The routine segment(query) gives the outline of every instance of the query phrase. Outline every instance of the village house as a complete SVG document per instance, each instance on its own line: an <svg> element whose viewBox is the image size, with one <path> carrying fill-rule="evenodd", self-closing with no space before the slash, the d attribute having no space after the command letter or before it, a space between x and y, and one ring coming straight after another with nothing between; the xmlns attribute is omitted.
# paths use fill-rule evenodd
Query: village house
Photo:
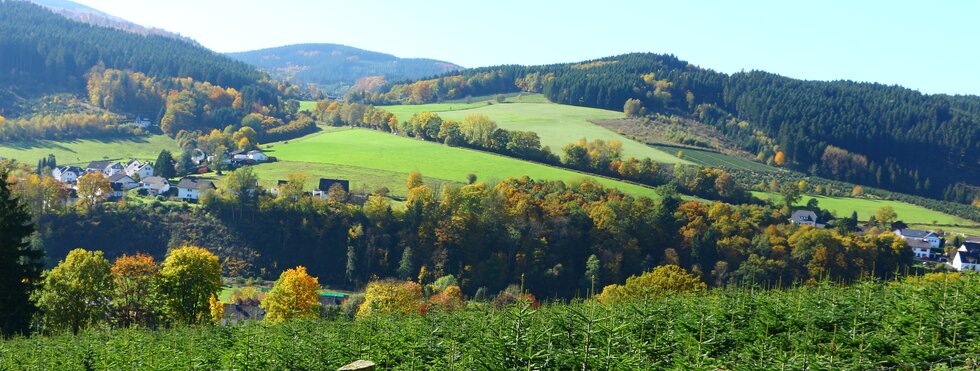
<svg viewBox="0 0 980 371"><path fill-rule="evenodd" d="M153 166L148 163L141 163L138 159L134 159L127 163L124 169L125 174L131 177L143 179L153 176L154 170Z"/></svg>
<svg viewBox="0 0 980 371"><path fill-rule="evenodd" d="M152 123L148 118L140 116L137 116L133 123L132 124L133 126L145 129L151 127Z"/></svg>
<svg viewBox="0 0 980 371"><path fill-rule="evenodd" d="M270 187L269 192L274 196L278 196L282 187L288 184L288 180L278 180L276 185L272 187Z"/></svg>
<svg viewBox="0 0 980 371"><path fill-rule="evenodd" d="M124 170L123 166L117 162L115 163L108 161L92 161L86 166L85 171L87 173L98 173L103 174L108 177L113 175Z"/></svg>
<svg viewBox="0 0 980 371"><path fill-rule="evenodd" d="M109 176L109 182L114 185L118 184L123 191L127 191L134 188L138 187L139 183L129 176L124 173L120 172L113 175Z"/></svg>
<svg viewBox="0 0 980 371"><path fill-rule="evenodd" d="M980 271L980 242L974 241L968 241L959 247L951 263L952 268L958 271L971 270L976 271Z"/></svg>
<svg viewBox="0 0 980 371"><path fill-rule="evenodd" d="M210 181L196 178L186 177L181 179L177 186L178 191L177 198L183 200L198 200L203 193L216 189L215 185Z"/></svg>
<svg viewBox="0 0 980 371"><path fill-rule="evenodd" d="M825 223L819 220L815 212L808 210L797 210L792 213L790 220L791 224L806 225L817 228L825 228Z"/></svg>
<svg viewBox="0 0 980 371"><path fill-rule="evenodd" d="M349 192L349 180L332 179L326 178L319 178L318 186L314 189L313 193L313 197L326 198L331 187L337 185L342 188L345 192Z"/></svg>
<svg viewBox="0 0 980 371"><path fill-rule="evenodd" d="M65 166L54 169L52 172L52 176L56 179L64 183L75 183L80 176L84 174L84 170L76 166Z"/></svg>
<svg viewBox="0 0 980 371"><path fill-rule="evenodd" d="M930 231L910 229L906 228L907 229L897 229L893 231L895 235L907 241L916 240L924 241L931 245L931 247L936 248L942 247L944 240L937 233Z"/></svg>
<svg viewBox="0 0 980 371"><path fill-rule="evenodd" d="M247 153L247 157L252 160L258 162L263 162L268 160L268 158L263 152L256 150L252 150Z"/></svg>
<svg viewBox="0 0 980 371"><path fill-rule="evenodd" d="M141 182L142 188L146 190L149 196L156 196L167 193L170 189L170 185L168 180L164 178L156 176L148 176L150 177L142 178Z"/></svg>
<svg viewBox="0 0 980 371"><path fill-rule="evenodd" d="M239 302L241 303L228 304L224 304L223 316L220 322L224 326L241 324L248 321L259 321L263 320L267 312L259 306L258 302Z"/></svg>

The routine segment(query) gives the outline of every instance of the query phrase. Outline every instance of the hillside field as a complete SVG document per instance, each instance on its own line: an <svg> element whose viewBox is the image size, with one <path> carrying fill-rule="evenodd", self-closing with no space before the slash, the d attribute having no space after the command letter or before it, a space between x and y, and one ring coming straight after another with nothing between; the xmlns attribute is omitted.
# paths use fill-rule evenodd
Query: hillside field
<svg viewBox="0 0 980 371"><path fill-rule="evenodd" d="M382 185L386 186L396 195L404 195L404 177L411 171L418 171L428 177L449 182L465 182L468 174L475 173L479 180L490 181L527 175L533 179L573 181L584 178L594 178L606 187L615 187L635 195L658 197L652 188L590 175L484 152L432 143L365 129L351 129L311 135L298 140L273 144L267 153L278 158L280 162L258 166L259 174L268 181L275 177L282 177L292 169L306 172L316 177L327 177L346 178L352 180L352 188L372 189ZM371 175L365 178L363 174Z"/></svg>
<svg viewBox="0 0 980 371"><path fill-rule="evenodd" d="M834 197L807 195L803 195L797 205L803 206L812 198L817 199L820 208L828 210L838 217L849 217L853 212L857 211L859 220L865 221L877 211L882 206L891 206L897 213L898 219L910 224L917 224L921 226L952 225L970 227L978 227L975 223L968 220L915 205L898 201L877 200L843 197ZM757 197L764 199L781 199L780 195L767 192L751 192Z"/></svg>
<svg viewBox="0 0 980 371"><path fill-rule="evenodd" d="M468 115L476 113L484 114L496 121L499 127L509 130L533 131L539 134L543 145L550 146L553 153L560 154L562 147L583 138L589 139L618 140L622 142L624 157L634 156L641 159L647 157L662 163L692 163L655 148L625 137L589 121L618 118L623 116L622 112L549 103L509 103L488 105L484 103L438 103L434 104L383 106L383 108L395 114L401 122L407 120L415 113L427 111L436 112L443 118L461 121ZM538 101L538 94L520 97L529 101ZM507 98L516 102L517 97Z"/></svg>
<svg viewBox="0 0 980 371"><path fill-rule="evenodd" d="M59 141L43 140L20 142L0 143L0 157L13 158L21 162L29 164L36 164L41 158L54 153L59 164L66 165L86 165L91 161L105 158L122 161L134 158L154 161L161 150L166 149L179 154L178 144L172 139L164 135L152 135L150 136L121 138L115 139L92 139Z"/></svg>
<svg viewBox="0 0 980 371"><path fill-rule="evenodd" d="M774 172L782 170L775 167L741 158L717 152L684 147L680 147L658 144L650 145L666 153L675 154L679 151L683 151L683 159L703 166L762 172Z"/></svg>

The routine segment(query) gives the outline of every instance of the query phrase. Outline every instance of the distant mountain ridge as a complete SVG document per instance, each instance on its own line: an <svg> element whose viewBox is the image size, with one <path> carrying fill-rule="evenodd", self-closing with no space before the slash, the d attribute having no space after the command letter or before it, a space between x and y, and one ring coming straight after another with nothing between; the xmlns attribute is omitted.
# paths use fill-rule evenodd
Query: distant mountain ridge
<svg viewBox="0 0 980 371"><path fill-rule="evenodd" d="M72 20L93 25L108 27L142 35L156 35L184 41L198 46L202 46L196 40L162 29L150 27L146 27L106 13L79 3L67 0L30 0L28 1L42 6Z"/></svg>
<svg viewBox="0 0 980 371"><path fill-rule="evenodd" d="M299 83L312 83L333 94L340 94L350 89L361 79L366 77L383 76L386 81L394 81L409 80L439 75L444 73L462 70L461 66L445 61L421 58L400 58L393 55L361 49L344 45L324 43L300 44L225 54L233 58L260 68L274 77L291 79Z"/></svg>

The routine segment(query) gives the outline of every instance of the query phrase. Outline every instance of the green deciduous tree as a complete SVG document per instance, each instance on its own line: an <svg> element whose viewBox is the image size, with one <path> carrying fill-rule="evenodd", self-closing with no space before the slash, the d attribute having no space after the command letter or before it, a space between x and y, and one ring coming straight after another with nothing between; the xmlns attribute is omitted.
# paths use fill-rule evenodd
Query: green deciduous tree
<svg viewBox="0 0 980 371"><path fill-rule="evenodd" d="M35 300L42 313L43 326L46 330L53 331L71 330L75 334L81 329L104 322L108 317L113 287L110 263L104 257L102 251L87 251L83 249L74 249L56 267L44 274L43 288L35 294Z"/></svg>
<svg viewBox="0 0 980 371"><path fill-rule="evenodd" d="M162 281L162 289L169 314L178 322L191 324L201 323L209 318L209 298L221 289L221 266L216 256L207 250L199 247L191 246L186 246L171 250L162 264L160 272Z"/></svg>

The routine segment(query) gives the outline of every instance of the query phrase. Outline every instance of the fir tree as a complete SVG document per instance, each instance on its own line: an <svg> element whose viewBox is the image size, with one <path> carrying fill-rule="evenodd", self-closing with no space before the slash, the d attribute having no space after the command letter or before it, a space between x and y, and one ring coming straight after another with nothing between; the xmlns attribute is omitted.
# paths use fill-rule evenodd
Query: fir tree
<svg viewBox="0 0 980 371"><path fill-rule="evenodd" d="M0 306L0 333L7 335L27 332L31 317L36 309L29 299L29 295L36 283L40 281L43 265L44 251L32 248L28 241L35 228L25 205L12 195L7 181L8 171L0 171Z"/></svg>

